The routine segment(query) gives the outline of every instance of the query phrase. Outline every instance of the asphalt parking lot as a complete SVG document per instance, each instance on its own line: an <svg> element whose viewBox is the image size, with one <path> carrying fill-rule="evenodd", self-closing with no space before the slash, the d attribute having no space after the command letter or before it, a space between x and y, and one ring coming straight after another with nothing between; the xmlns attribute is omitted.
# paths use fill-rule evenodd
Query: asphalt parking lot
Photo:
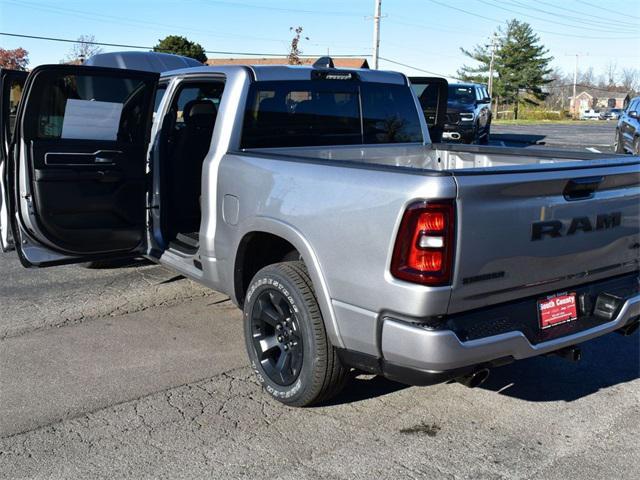
<svg viewBox="0 0 640 480"><path fill-rule="evenodd" d="M530 148L544 147L558 149L564 149L580 151L600 152L604 153L613 152L613 145L616 121L582 121L580 122L564 123L516 124L494 124L491 128L491 144L498 146L508 146Z"/></svg>
<svg viewBox="0 0 640 480"><path fill-rule="evenodd" d="M25 271L13 255L0 256L0 478L211 478L356 479L441 478L508 479L640 478L640 333L627 338L614 334L584 344L582 362L574 363L555 357L535 358L494 369L488 382L474 390L455 383L426 387L407 387L373 376L354 377L346 391L329 405L306 409L291 409L274 402L261 392L247 365L242 337L241 314L224 295L207 290L156 265L140 264L96 271L75 266ZM532 148L555 147L568 139L577 139L573 148L606 150L614 124L601 122L567 129L562 125L494 127L493 142Z"/></svg>

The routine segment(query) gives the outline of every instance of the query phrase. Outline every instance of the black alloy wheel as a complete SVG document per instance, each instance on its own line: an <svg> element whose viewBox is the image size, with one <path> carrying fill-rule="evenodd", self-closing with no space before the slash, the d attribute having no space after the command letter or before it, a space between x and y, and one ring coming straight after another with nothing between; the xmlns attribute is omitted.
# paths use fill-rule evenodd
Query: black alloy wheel
<svg viewBox="0 0 640 480"><path fill-rule="evenodd" d="M268 377L278 385L285 386L293 384L299 375L301 370L303 358L303 341L298 320L290 305L281 292L275 289L266 289L257 298L251 313L251 325L253 346L263 370Z"/></svg>
<svg viewBox="0 0 640 480"><path fill-rule="evenodd" d="M328 336L310 275L303 261L297 260L268 265L257 272L248 286L243 306L245 343L251 367L265 392L286 405L300 407L321 403L335 396L343 387L348 379L349 368L343 365Z"/></svg>

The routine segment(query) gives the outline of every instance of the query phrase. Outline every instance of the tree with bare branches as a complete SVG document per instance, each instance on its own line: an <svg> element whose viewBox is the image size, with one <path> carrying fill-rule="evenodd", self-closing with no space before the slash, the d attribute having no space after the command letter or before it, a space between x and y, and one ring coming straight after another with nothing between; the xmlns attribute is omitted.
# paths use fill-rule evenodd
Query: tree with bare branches
<svg viewBox="0 0 640 480"><path fill-rule="evenodd" d="M621 84L625 89L630 91L635 90L640 90L640 70L633 68L625 68L621 70L620 80Z"/></svg>
<svg viewBox="0 0 640 480"><path fill-rule="evenodd" d="M299 56L303 53L299 46L301 39L309 41L309 37L302 37L303 27L299 26L297 27L290 27L290 31L294 32L294 36L291 42L290 51L287 58L290 65L298 65L302 64Z"/></svg>
<svg viewBox="0 0 640 480"><path fill-rule="evenodd" d="M67 55L62 61L62 63L76 63L80 64L92 56L103 52L102 48L96 44L96 40L94 35L81 35L77 38L77 42L72 45L71 49Z"/></svg>

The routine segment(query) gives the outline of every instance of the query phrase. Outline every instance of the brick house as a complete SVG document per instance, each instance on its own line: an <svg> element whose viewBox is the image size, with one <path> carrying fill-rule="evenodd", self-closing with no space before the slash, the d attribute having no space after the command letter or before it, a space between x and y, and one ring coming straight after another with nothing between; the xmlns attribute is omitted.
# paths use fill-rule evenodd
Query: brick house
<svg viewBox="0 0 640 480"><path fill-rule="evenodd" d="M592 89L588 89L582 91L576 95L575 99L570 96L570 110L573 115L577 117L586 110L593 109L598 110L603 109L620 108L624 108L625 104L625 100L628 96L628 93Z"/></svg>

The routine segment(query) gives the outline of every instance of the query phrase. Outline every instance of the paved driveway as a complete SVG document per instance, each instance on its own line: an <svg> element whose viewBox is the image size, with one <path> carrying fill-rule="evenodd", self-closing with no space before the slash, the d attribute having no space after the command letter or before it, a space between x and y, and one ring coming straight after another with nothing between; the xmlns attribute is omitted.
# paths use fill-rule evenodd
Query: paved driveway
<svg viewBox="0 0 640 480"><path fill-rule="evenodd" d="M549 123L514 125L504 125L500 124L492 125L491 132L491 144L521 147L544 147L596 152L613 152L613 145L616 122L612 121L583 121L567 124L557 124Z"/></svg>
<svg viewBox="0 0 640 480"><path fill-rule="evenodd" d="M37 270L23 270L13 256L0 256L0 478L137 478L370 479L427 478L640 478L640 334L625 338L615 334L586 343L582 362L574 364L555 357L536 358L495 369L486 385L472 390L457 384L410 388L373 376L355 376L347 390L330 405L307 409L289 409L262 394L245 361L240 312L222 295L205 289L156 265L139 265L107 270L89 270L76 266ZM581 148L598 148L606 136L605 125L585 126ZM564 128L544 126L538 131L527 126L527 135L541 136L548 146L561 137ZM494 141L508 141L509 135L526 135L520 127L496 127Z"/></svg>

